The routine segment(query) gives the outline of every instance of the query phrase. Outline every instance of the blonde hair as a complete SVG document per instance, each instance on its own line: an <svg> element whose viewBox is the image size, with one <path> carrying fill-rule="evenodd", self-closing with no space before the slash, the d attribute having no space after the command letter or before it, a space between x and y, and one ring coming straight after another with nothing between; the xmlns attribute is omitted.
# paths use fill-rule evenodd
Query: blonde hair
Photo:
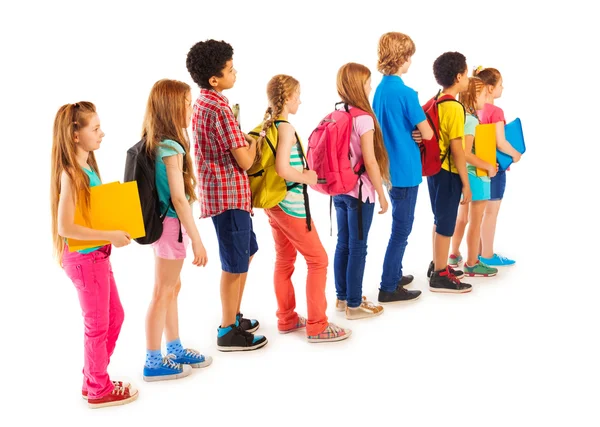
<svg viewBox="0 0 600 427"><path fill-rule="evenodd" d="M366 112L372 116L374 123L374 151L381 175L382 179L386 183L390 181L389 166L389 162L387 152L384 145L381 129L364 90L364 85L371 76L371 72L366 66L355 63L347 63L340 68L337 75L337 91L343 102Z"/></svg>
<svg viewBox="0 0 600 427"><path fill-rule="evenodd" d="M397 73L401 66L413 56L416 51L415 44L409 36L398 32L389 32L382 35L379 40L378 51L378 70L385 75L389 75Z"/></svg>
<svg viewBox="0 0 600 427"><path fill-rule="evenodd" d="M265 112L262 130L264 132L273 125L275 121L282 113L285 103L295 92L299 87L299 81L289 75L279 74L271 78L267 85L266 91L269 105ZM262 155L261 149L264 138L263 136L259 136L257 140L257 153L255 159L255 163L260 162Z"/></svg>
<svg viewBox="0 0 600 427"><path fill-rule="evenodd" d="M195 189L196 184L190 152L189 138L187 133L186 112L186 97L190 92L190 86L186 83L174 80L162 79L154 84L149 95L143 123L142 136L145 140L145 146L148 154L151 158L155 158L157 148L164 140L169 139L178 142L185 150L183 165L183 175L185 192L189 199L190 203L196 200Z"/></svg>
<svg viewBox="0 0 600 427"><path fill-rule="evenodd" d="M463 92L459 93L459 100L463 105L468 113L475 115L477 114L477 99L478 97L485 87L484 82L480 78L476 77L469 77L469 84L467 89Z"/></svg>
<svg viewBox="0 0 600 427"><path fill-rule="evenodd" d="M88 176L77 162L77 152L75 138L75 133L89 125L90 119L97 113L94 103L84 101L73 104L66 104L60 107L55 117L53 129L53 135L51 165L51 207L53 246L53 255L62 266L62 257L65 246L64 239L58 233L58 207L61 190L61 176L64 171L72 182L74 203L81 202L85 220L90 207L90 181ZM94 152L89 152L87 163L99 177L99 172ZM78 200L81 195L82 199Z"/></svg>

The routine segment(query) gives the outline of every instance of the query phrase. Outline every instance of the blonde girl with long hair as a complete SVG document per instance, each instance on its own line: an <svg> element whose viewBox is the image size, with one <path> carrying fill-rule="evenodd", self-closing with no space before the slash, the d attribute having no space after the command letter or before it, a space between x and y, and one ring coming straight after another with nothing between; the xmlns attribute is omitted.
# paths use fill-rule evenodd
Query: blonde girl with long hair
<svg viewBox="0 0 600 427"><path fill-rule="evenodd" d="M183 347L179 335L177 298L181 287L180 275L186 255L187 247L191 241L193 253L192 265L205 266L207 262L207 255L194 220L191 205L196 199L195 192L196 182L192 165L189 140L186 129L190 123L192 112L190 86L180 81L163 79L155 83L148 98L142 133L148 156L154 159L160 214L166 212L161 236L153 245L155 256L155 284L146 319L146 339L147 349L143 375L144 381L156 381L182 378L190 374L193 368L202 368L211 364L212 359L193 349ZM163 358L160 346L164 331L167 353Z"/></svg>
<svg viewBox="0 0 600 427"><path fill-rule="evenodd" d="M84 360L82 398L87 399L89 408L98 408L129 403L138 398L138 391L129 383L111 380L107 371L108 365L123 323L124 315L110 261L111 244L117 247L127 246L131 240L127 232L118 230L108 231L97 230L75 223L75 215L78 205L87 221L90 204L90 188L101 184L100 174L94 153L100 146L104 136L94 104L90 102L78 102L60 107L54 120L51 167L51 207L54 254L77 290L84 321ZM109 241L108 245L72 252L66 242L68 238L87 241Z"/></svg>
<svg viewBox="0 0 600 427"><path fill-rule="evenodd" d="M362 293L362 288L367 252L367 240L374 213L376 197L381 208L378 214L384 214L388 209L388 203L383 188L384 183L389 183L389 162L380 127L368 99L371 89L371 71L363 65L355 63L347 63L340 68L337 75L337 91L346 109L357 108L369 114L353 117L353 127L350 139L350 151L354 164L364 162L365 172L360 176L355 188L346 194L334 196L333 201L337 215L338 236L334 262L335 283L337 296L336 307L337 311L345 311L345 318L352 320L377 316L383 313L383 307L366 300Z"/></svg>

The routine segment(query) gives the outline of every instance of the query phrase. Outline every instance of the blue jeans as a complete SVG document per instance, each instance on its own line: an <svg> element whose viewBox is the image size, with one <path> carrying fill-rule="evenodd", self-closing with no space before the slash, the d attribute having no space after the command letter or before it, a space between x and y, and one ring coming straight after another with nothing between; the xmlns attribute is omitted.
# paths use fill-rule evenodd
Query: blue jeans
<svg viewBox="0 0 600 427"><path fill-rule="evenodd" d="M415 209L418 192L418 186L412 187L392 187L389 193L392 206L392 228L390 237L384 260L382 277L380 287L381 291L391 292L395 291L402 276L402 262L409 236L412 230Z"/></svg>
<svg viewBox="0 0 600 427"><path fill-rule="evenodd" d="M336 213L338 229L338 237L334 261L334 273L337 299L347 301L348 307L359 307L362 301L362 285L367 253L367 240L374 213L374 203L362 203L362 212L363 240L359 240L358 213L358 199L347 195L339 195L333 197Z"/></svg>

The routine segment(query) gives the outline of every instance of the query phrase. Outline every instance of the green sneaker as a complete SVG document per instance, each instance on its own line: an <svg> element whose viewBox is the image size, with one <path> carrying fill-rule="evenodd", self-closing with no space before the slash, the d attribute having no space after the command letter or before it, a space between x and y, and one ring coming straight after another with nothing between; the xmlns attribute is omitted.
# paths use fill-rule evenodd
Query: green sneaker
<svg viewBox="0 0 600 427"><path fill-rule="evenodd" d="M480 261L479 261L473 266L468 266L465 262L464 267L464 275L471 277L491 277L497 275L498 269L487 265Z"/></svg>
<svg viewBox="0 0 600 427"><path fill-rule="evenodd" d="M458 267L459 264L463 262L463 258L462 255L458 255L450 254L450 255L447 262L449 266L454 268Z"/></svg>

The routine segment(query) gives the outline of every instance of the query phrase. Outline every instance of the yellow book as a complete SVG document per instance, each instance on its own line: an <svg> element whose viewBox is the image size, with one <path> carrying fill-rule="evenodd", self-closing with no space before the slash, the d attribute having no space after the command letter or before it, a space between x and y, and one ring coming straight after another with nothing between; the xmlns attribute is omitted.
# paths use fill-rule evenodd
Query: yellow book
<svg viewBox="0 0 600 427"><path fill-rule="evenodd" d="M78 203L76 208L75 219L76 224L99 230L120 230L128 232L132 239L145 236L145 231L138 189L136 180L124 183L116 182L90 187L90 202L89 223L84 220L82 208ZM72 239L66 239L71 252L105 245L111 243L107 241L84 241Z"/></svg>
<svg viewBox="0 0 600 427"><path fill-rule="evenodd" d="M496 165L496 124L481 124L476 126L475 131L474 145L475 147L475 155L479 158L493 165ZM487 170L477 168L477 177L489 176Z"/></svg>

